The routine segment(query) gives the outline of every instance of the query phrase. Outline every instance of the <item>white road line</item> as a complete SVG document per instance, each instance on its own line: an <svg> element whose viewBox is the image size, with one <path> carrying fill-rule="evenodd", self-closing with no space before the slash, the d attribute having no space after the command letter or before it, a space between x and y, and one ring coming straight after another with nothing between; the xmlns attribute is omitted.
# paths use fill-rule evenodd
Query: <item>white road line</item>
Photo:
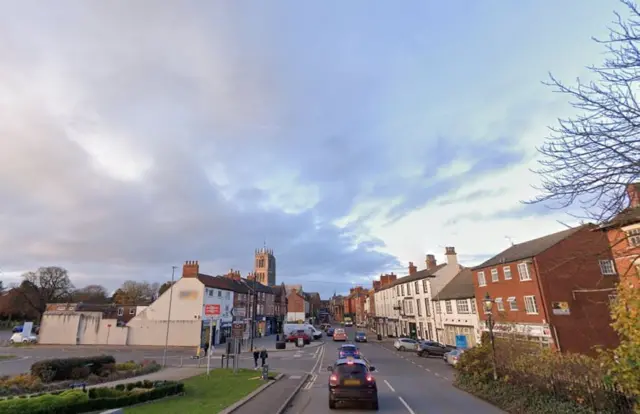
<svg viewBox="0 0 640 414"><path fill-rule="evenodd" d="M428 368L425 368L426 371L430 372L432 371Z"/></svg>
<svg viewBox="0 0 640 414"><path fill-rule="evenodd" d="M389 388L392 392L396 392L395 390L385 378L384 382Z"/></svg>
<svg viewBox="0 0 640 414"><path fill-rule="evenodd" d="M440 374L436 372L436 373L433 374L437 377L440 377Z"/></svg>
<svg viewBox="0 0 640 414"><path fill-rule="evenodd" d="M322 372L324 357L326 350L325 352L325 347L323 346L319 354L318 359L320 362L320 363L317 368L317 372L320 373Z"/></svg>
<svg viewBox="0 0 640 414"><path fill-rule="evenodd" d="M419 364L417 366L421 368L423 368L423 366Z"/></svg>
<svg viewBox="0 0 640 414"><path fill-rule="evenodd" d="M400 401L407 409L410 414L415 414L415 413L405 400L401 397L399 396L398 398Z"/></svg>

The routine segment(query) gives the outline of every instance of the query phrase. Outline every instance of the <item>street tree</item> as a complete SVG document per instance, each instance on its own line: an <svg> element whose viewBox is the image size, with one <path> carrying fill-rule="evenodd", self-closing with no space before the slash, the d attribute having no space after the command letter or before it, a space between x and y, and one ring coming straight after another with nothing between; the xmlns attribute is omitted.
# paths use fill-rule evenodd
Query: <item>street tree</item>
<svg viewBox="0 0 640 414"><path fill-rule="evenodd" d="M88 285L88 286L74 290L71 295L73 302L80 302L96 304L107 304L110 300L108 293L105 287L101 285Z"/></svg>
<svg viewBox="0 0 640 414"><path fill-rule="evenodd" d="M70 300L73 286L66 269L56 266L40 267L36 272L28 272L22 275L23 280L17 289L20 296L20 300L26 306L34 311L41 318L46 309L47 303L66 302Z"/></svg>
<svg viewBox="0 0 640 414"><path fill-rule="evenodd" d="M158 296L160 296L172 286L172 282L168 281L167 281L160 286L158 290ZM175 283L174 281L173 283Z"/></svg>
<svg viewBox="0 0 640 414"><path fill-rule="evenodd" d="M551 128L551 133L539 150L541 155L540 168L536 171L541 179L540 196L528 203L543 203L553 207L564 208L578 204L584 212L583 217L603 223L629 206L625 189L630 184L640 180L640 104L637 93L640 87L640 9L632 0L621 0L629 13L625 18L616 13L617 18L610 30L608 40L593 39L607 49L607 57L602 65L589 67L594 79L588 83L578 80L575 86L568 86L551 75L549 85L559 92L568 96L572 106L578 111L572 118L558 120L558 125ZM610 365L618 383L622 384L632 393L640 394L640 290L626 281L618 284L616 300L612 307L613 326L622 341L611 357L616 361ZM622 280L628 277L640 277L636 275L624 274Z"/></svg>
<svg viewBox="0 0 640 414"><path fill-rule="evenodd" d="M158 291L158 286L156 283L152 284L145 282L140 282L129 280L124 282L122 286L118 289L117 289L112 298L113 302L119 304L135 304L148 303L154 300Z"/></svg>

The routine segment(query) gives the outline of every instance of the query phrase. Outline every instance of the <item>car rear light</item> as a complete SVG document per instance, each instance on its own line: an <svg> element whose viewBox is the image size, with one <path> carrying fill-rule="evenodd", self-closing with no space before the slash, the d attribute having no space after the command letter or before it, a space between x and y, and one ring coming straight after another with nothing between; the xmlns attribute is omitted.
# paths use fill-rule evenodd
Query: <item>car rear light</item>
<svg viewBox="0 0 640 414"><path fill-rule="evenodd" d="M372 375L368 374L366 377L366 381L369 382L374 382L374 377Z"/></svg>
<svg viewBox="0 0 640 414"><path fill-rule="evenodd" d="M329 381L331 386L332 385L338 385L338 377L335 375L331 375Z"/></svg>
<svg viewBox="0 0 640 414"><path fill-rule="evenodd" d="M453 360L457 361L459 359L457 358L459 357L455 356L454 355Z"/></svg>

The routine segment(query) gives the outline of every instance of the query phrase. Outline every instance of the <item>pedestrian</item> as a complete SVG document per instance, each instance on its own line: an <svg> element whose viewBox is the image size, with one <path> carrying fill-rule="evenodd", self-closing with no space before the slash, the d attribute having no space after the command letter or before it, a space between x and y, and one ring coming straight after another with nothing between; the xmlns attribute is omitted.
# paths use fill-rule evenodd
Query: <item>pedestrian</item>
<svg viewBox="0 0 640 414"><path fill-rule="evenodd" d="M208 340L204 345L204 356L206 357L208 353L210 344L209 346Z"/></svg>
<svg viewBox="0 0 640 414"><path fill-rule="evenodd" d="M260 356L261 352L256 348L258 347L254 347L253 350L254 368L256 371L258 368L258 360Z"/></svg>
<svg viewBox="0 0 640 414"><path fill-rule="evenodd" d="M263 348L260 353L260 360L261 358L262 367L264 367L266 363L266 359L268 358L268 354L266 348Z"/></svg>

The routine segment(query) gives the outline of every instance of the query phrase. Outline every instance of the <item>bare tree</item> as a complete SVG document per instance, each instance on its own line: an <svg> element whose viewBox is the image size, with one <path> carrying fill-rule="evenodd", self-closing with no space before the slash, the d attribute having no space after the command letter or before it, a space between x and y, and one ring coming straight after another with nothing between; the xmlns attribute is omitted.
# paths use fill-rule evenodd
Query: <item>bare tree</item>
<svg viewBox="0 0 640 414"><path fill-rule="evenodd" d="M172 282L168 281L167 281L160 286L158 290L158 296L162 295L165 291L166 291L172 286Z"/></svg>
<svg viewBox="0 0 640 414"><path fill-rule="evenodd" d="M603 222L627 207L625 188L640 178L640 107L636 95L640 80L640 11L632 0L620 0L628 8L630 16L626 19L616 13L617 20L611 28L608 40L593 39L608 49L608 57L602 66L592 66L588 68L598 79L584 84L578 78L576 86L567 86L551 75L548 84L557 92L568 95L572 105L580 113L571 119L559 119L557 127L551 127L551 133L539 151L543 156L540 162L541 167L536 171L542 178L541 193L537 198L526 203L544 203L555 208L564 208L576 204L580 205L588 218Z"/></svg>
<svg viewBox="0 0 640 414"><path fill-rule="evenodd" d="M115 303L122 304L134 304L147 303L153 301L156 296L158 288L156 283L152 284L145 282L138 282L129 280L124 282L122 286L115 292L112 299Z"/></svg>
<svg viewBox="0 0 640 414"><path fill-rule="evenodd" d="M65 302L70 300L70 294L73 288L73 284L71 282L66 269L59 267L51 266L49 267L42 267L34 272L28 272L22 275L23 280L17 290L25 305L31 308L37 313L40 318L45 311L47 303Z"/></svg>
<svg viewBox="0 0 640 414"><path fill-rule="evenodd" d="M109 302L109 296L107 291L105 287L101 285L89 285L79 289L77 289L71 293L73 303L74 302L81 302L99 304L105 304Z"/></svg>

